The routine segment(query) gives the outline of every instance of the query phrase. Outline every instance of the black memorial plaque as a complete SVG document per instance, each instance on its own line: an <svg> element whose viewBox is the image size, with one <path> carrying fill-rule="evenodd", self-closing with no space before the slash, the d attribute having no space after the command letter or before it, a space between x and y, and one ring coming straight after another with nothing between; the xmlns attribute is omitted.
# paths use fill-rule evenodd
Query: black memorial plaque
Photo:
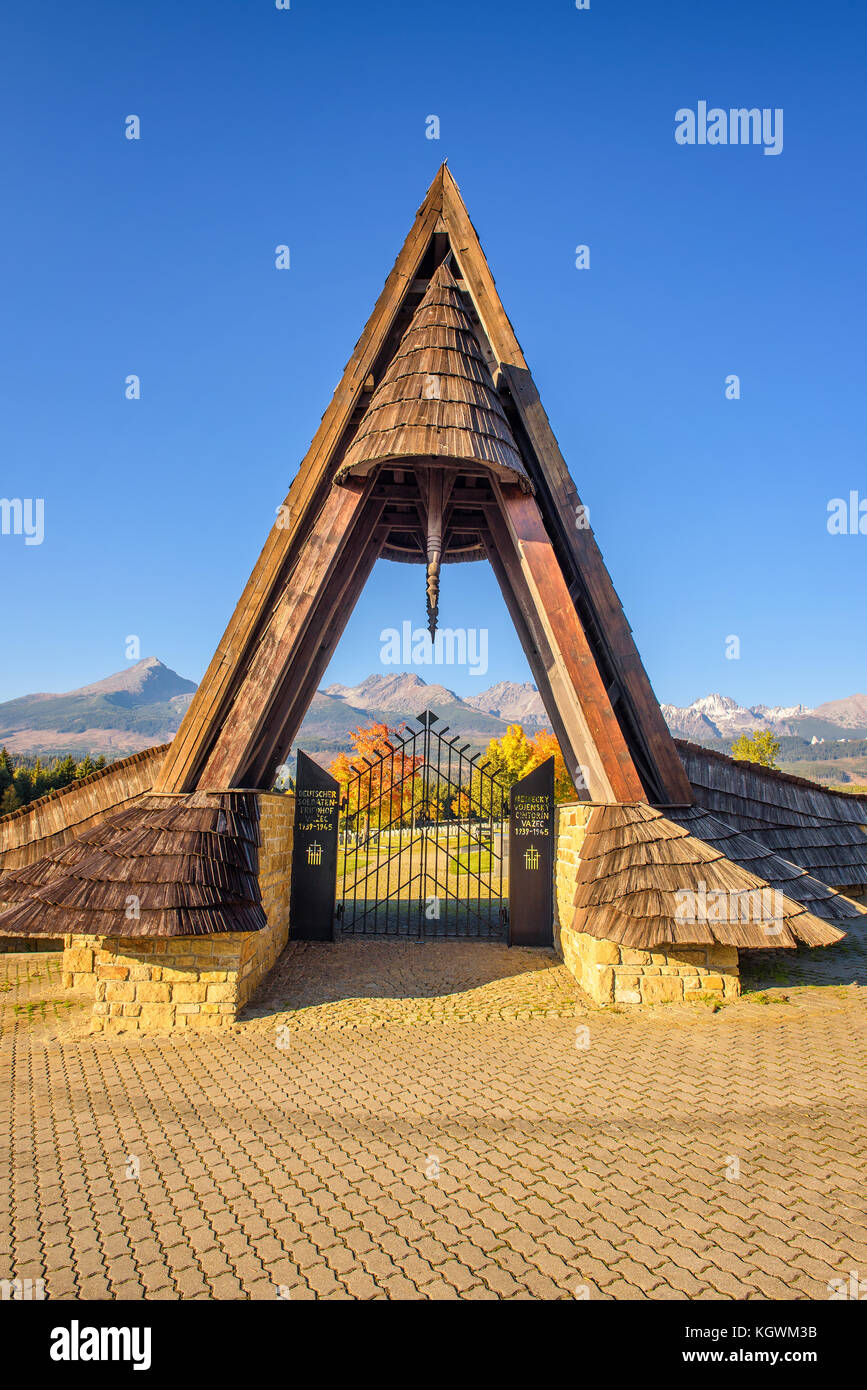
<svg viewBox="0 0 867 1390"><path fill-rule="evenodd" d="M339 783L306 754L300 750L298 756L290 906L290 937L294 940L333 940L339 807L340 798Z"/></svg>
<svg viewBox="0 0 867 1390"><path fill-rule="evenodd" d="M514 784L510 792L509 848L509 909L510 945L549 947L553 946L554 818L554 758L552 757Z"/></svg>

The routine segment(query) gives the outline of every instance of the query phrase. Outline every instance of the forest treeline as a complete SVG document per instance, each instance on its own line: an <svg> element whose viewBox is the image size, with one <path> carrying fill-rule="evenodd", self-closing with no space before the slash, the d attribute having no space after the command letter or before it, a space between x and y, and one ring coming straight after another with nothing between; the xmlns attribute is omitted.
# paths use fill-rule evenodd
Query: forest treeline
<svg viewBox="0 0 867 1390"><path fill-rule="evenodd" d="M12 756L4 746L0 751L0 815L19 809L51 791L64 787L105 767L106 759L103 754L94 760L88 755L78 762L71 754L43 764L39 757L32 759L22 756Z"/></svg>

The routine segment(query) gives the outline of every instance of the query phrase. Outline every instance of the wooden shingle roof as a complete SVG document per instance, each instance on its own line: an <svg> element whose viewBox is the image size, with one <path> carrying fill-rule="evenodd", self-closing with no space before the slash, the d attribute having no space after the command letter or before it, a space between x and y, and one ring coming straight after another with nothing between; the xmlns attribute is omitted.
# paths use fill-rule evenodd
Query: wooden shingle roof
<svg viewBox="0 0 867 1390"><path fill-rule="evenodd" d="M840 940L844 933L809 910L782 888L775 894L773 884L728 857L712 842L699 838L667 816L643 803L595 806L590 815L576 873L573 929L632 948L649 949L659 946L724 945L753 949L793 948L800 942L811 946L828 945Z"/></svg>
<svg viewBox="0 0 867 1390"><path fill-rule="evenodd" d="M867 887L867 797L838 793L802 778L725 755L682 740L675 741L698 804L738 830L745 831L762 845L800 866L824 882L837 887Z"/></svg>
<svg viewBox="0 0 867 1390"><path fill-rule="evenodd" d="M451 271L444 262L435 271L395 355L373 393L369 405L338 472L338 479L363 476L384 462L413 458L459 461L480 465L529 492L532 488L493 381Z"/></svg>
<svg viewBox="0 0 867 1390"><path fill-rule="evenodd" d="M803 868L775 852L753 836L737 830L709 812L695 806L686 808L666 808L665 815L693 836L713 846L730 859L803 905L808 911L845 929L849 923L867 927L867 910Z"/></svg>
<svg viewBox="0 0 867 1390"><path fill-rule="evenodd" d="M55 854L3 878L0 899L14 904L0 914L0 935L58 936L67 933L114 937L171 937L258 930L266 925L258 883L258 802L254 792L194 792L183 796L147 795L140 803L121 812Z"/></svg>

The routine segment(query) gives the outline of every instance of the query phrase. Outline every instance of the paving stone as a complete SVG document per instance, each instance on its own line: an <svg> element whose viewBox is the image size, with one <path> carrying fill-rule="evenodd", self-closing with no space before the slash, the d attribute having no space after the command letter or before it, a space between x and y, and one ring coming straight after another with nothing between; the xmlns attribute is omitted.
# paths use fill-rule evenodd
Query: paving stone
<svg viewBox="0 0 867 1390"><path fill-rule="evenodd" d="M0 957L0 973L14 988L0 992L0 1083L9 1099L0 1127L0 1276L45 1277L49 1298L278 1299L281 1285L291 1299L567 1299L584 1285L593 1299L825 1299L829 1279L867 1268L867 1200L859 1164L867 1148L867 1095L862 1061L867 1040L867 990L840 991L829 981L803 984L821 953L793 953L791 1005L775 1011L742 1000L711 1016L685 1008L624 1016L593 1010L552 953L513 951L486 943L294 943L238 1025L224 1033L157 1038L87 1034L85 1005L56 1015L14 1007L60 996L59 957ZM576 1061L573 1018L589 1018L594 1048ZM273 1048L274 1029L286 1024L293 1044L285 1054ZM730 1153L742 1159L739 1183L724 1176ZM143 1160L138 1182L124 1175L130 1152ZM441 1165L436 1181L424 1175L429 1154ZM376 980L375 990L359 994L360 978Z"/></svg>

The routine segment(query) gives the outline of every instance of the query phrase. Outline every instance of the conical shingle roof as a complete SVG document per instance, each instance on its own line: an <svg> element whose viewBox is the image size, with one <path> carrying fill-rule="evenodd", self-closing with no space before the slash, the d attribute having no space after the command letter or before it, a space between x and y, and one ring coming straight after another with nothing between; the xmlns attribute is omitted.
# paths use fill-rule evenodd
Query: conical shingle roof
<svg viewBox="0 0 867 1390"><path fill-rule="evenodd" d="M727 945L743 949L772 949L831 945L846 935L833 922L819 885L773 856L764 858L748 837L736 837L730 858L720 846L727 844L726 825L704 826L705 839L696 836L654 808L639 803L595 806L591 813L576 873L574 930L644 951L658 946ZM764 877L745 867L749 862L761 867ZM686 822L696 826L699 817Z"/></svg>
<svg viewBox="0 0 867 1390"><path fill-rule="evenodd" d="M389 367L373 393L366 412L338 472L338 478L366 475L376 465L393 460L420 458L472 463L487 467L505 481L519 484L528 492L532 488L480 346L450 270L443 262L436 270Z"/></svg>
<svg viewBox="0 0 867 1390"><path fill-rule="evenodd" d="M3 880L2 888L12 905L0 914L0 935L57 937L68 933L122 938L190 936L261 930L266 924L258 881L259 810L255 793L199 791L181 796L150 794L55 854Z"/></svg>

